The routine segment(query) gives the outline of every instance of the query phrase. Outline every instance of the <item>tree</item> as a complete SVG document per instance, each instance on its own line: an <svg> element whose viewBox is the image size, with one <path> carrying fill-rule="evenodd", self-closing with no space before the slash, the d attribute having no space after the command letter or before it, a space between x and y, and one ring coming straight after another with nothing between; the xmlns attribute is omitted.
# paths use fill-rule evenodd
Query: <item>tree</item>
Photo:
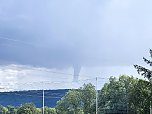
<svg viewBox="0 0 152 114"><path fill-rule="evenodd" d="M17 114L17 109L13 106L9 105L6 107L8 110L6 114Z"/></svg>
<svg viewBox="0 0 152 114"><path fill-rule="evenodd" d="M57 114L56 109L54 108L49 108L49 113L52 114Z"/></svg>
<svg viewBox="0 0 152 114"><path fill-rule="evenodd" d="M118 79L114 77L112 77L109 79L109 83L106 83L102 89L101 90L99 94L99 113L113 113L120 114L124 113L123 114L127 113L128 110L129 112L129 104L130 106L129 102L129 98L131 95L131 91L133 87L135 84L136 82L137 84L137 79L132 78L134 77L125 76L127 75L123 75L118 78L120 79Z"/></svg>
<svg viewBox="0 0 152 114"><path fill-rule="evenodd" d="M149 103L150 99L150 92L151 84L148 82L144 80L139 79L137 83L135 84L130 93L129 102L129 106L131 110L130 111L131 114L147 114L148 112L148 114L151 112L149 111L150 105L150 101Z"/></svg>
<svg viewBox="0 0 152 114"><path fill-rule="evenodd" d="M59 101L58 100L57 106L56 108L58 113L61 114L94 114L95 111L93 110L95 106L94 103L95 105L95 97L96 93L95 88L91 83L87 84L84 84L83 87L81 87L78 89L69 90L63 98Z"/></svg>
<svg viewBox="0 0 152 114"><path fill-rule="evenodd" d="M137 72L141 75L142 75L147 78L150 82L150 85L151 87L149 91L150 91L150 95L149 102L151 102L152 100L152 70L149 69L139 65L134 65L135 69L137 69ZM143 59L145 62L151 66L152 66L152 61L147 59L144 57L143 58ZM152 50L151 49L149 50L150 56L152 59ZM149 107L151 105L152 107L152 104L149 103ZM151 108L151 110L152 110L152 109Z"/></svg>
<svg viewBox="0 0 152 114"><path fill-rule="evenodd" d="M134 65L135 69L137 69L137 72L145 77L149 79L152 77L152 71L147 68L144 67L139 65ZM143 56L143 60L148 64L151 66L152 66L152 61L147 59L144 57ZM152 51L150 48L149 54L150 52L150 56L152 59Z"/></svg>
<svg viewBox="0 0 152 114"><path fill-rule="evenodd" d="M31 103L25 103L25 104L20 106L17 111L17 114L38 114L37 108Z"/></svg>
<svg viewBox="0 0 152 114"><path fill-rule="evenodd" d="M95 86L94 86L90 83L88 84L84 84L83 87L82 86L79 90L81 94L81 99L83 104L83 108L84 114L91 114L95 113L95 110L92 109L95 109L95 105L93 104L95 104L96 94Z"/></svg>
<svg viewBox="0 0 152 114"><path fill-rule="evenodd" d="M50 108L46 106L44 108L44 114L57 114L56 111L56 109L54 108Z"/></svg>
<svg viewBox="0 0 152 114"><path fill-rule="evenodd" d="M150 89L151 87L150 83L144 80L139 79L131 77L124 75L123 75L118 78L112 77L109 79L109 83L106 83L99 93L99 113L103 114L108 113L123 114L127 113L128 114L145 114L149 113L149 106L150 108L149 102L151 97L150 93Z"/></svg>
<svg viewBox="0 0 152 114"><path fill-rule="evenodd" d="M56 105L57 113L60 114L80 114L80 112L82 108L82 106L80 105L82 105L81 101L80 94L77 90L69 90L64 97L61 98L61 100L57 102L57 107Z"/></svg>
<svg viewBox="0 0 152 114"><path fill-rule="evenodd" d="M6 108L1 105L0 106L0 114L6 114L7 112L7 108Z"/></svg>

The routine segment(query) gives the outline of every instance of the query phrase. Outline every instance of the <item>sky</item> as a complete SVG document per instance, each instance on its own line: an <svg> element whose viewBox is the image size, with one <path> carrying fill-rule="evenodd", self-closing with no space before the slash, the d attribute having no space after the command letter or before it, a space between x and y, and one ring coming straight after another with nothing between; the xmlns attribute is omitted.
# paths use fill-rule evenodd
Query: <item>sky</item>
<svg viewBox="0 0 152 114"><path fill-rule="evenodd" d="M47 0L43 1L39 0L6 0L0 0L0 79L1 85L12 90L29 89L36 87L43 81L51 83L45 87L46 89L65 88L71 88L78 87L88 80L92 83L96 76L104 79L99 84L100 88L109 76L118 76L122 74L133 75L140 78L133 66L135 64L145 65L142 59L143 56L149 58L150 58L149 49L151 49L152 33L152 9L151 5L152 1L148 0L147 1L139 0L71 0ZM33 86L30 85L22 86L18 83L24 83L26 84L33 83ZM77 80L78 82L73 82L73 80ZM78 78L77 75L81 75ZM57 84L51 84L53 83L59 83Z"/></svg>

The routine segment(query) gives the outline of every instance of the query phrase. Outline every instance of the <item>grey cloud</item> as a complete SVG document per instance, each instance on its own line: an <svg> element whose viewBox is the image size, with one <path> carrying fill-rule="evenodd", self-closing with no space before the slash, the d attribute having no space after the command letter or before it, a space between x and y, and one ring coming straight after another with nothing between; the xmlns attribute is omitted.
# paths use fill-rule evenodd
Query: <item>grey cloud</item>
<svg viewBox="0 0 152 114"><path fill-rule="evenodd" d="M122 0L110 1L99 1L83 0L85 1L77 0L73 1L69 0L61 1L48 1L50 0L42 1L29 1L25 0L21 1L17 0L8 0L10 1L1 0L0 9L0 55L1 53L0 59L1 63L13 63L46 67L56 68L60 68L78 65L79 66L103 66L108 65L112 66L117 65L131 65L135 63L140 60L143 55L147 52L151 45L151 38L152 34L150 30L152 29L151 14L152 10L150 6L151 1L145 2L134 0L128 0L120 1ZM10 40L12 39L17 41Z"/></svg>

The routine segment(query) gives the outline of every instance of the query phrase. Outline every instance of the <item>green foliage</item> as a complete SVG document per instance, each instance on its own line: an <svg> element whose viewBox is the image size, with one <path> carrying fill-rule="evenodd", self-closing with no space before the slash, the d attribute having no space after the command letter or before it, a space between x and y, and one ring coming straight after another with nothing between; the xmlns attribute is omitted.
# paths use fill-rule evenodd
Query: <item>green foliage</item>
<svg viewBox="0 0 152 114"><path fill-rule="evenodd" d="M27 103L25 104L20 106L17 111L17 114L38 114L37 108L32 104L31 103Z"/></svg>
<svg viewBox="0 0 152 114"><path fill-rule="evenodd" d="M130 105L129 103L131 113L136 114L142 114L151 113L149 112L151 97L150 93L151 95L151 84L148 82L144 80L138 80L138 82L134 85L134 89L133 87L131 93L129 100L131 101L129 101Z"/></svg>
<svg viewBox="0 0 152 114"><path fill-rule="evenodd" d="M66 94L61 100L57 102L57 105L56 109L57 107L57 112L60 114L78 114L80 112L82 103L81 104L81 100L80 93L76 90L69 90Z"/></svg>
<svg viewBox="0 0 152 114"><path fill-rule="evenodd" d="M42 108L37 108L31 103L27 103L20 106L21 107L16 107L9 105L6 107L4 107L0 105L0 114L42 114ZM44 114L57 114L56 109L54 108L50 108L46 106L44 109ZM82 114L84 113L79 113Z"/></svg>
<svg viewBox="0 0 152 114"><path fill-rule="evenodd" d="M81 94L81 99L83 104L83 108L84 114L91 114L95 113L95 110L92 109L96 109L92 107L95 107L94 103L95 105L96 92L95 87L90 83L88 84L84 84L83 87L82 86L79 90Z"/></svg>
<svg viewBox="0 0 152 114"><path fill-rule="evenodd" d="M17 114L17 109L13 106L9 105L6 107L8 110L6 114Z"/></svg>
<svg viewBox="0 0 152 114"><path fill-rule="evenodd" d="M149 113L149 102L151 98L150 97L150 92L151 86L149 82L143 80L135 79L135 78L124 75L123 75L118 78L117 80L114 76L109 79L109 83L106 83L99 93L99 113L103 114L108 113L115 113L119 114L119 113L138 114L144 114Z"/></svg>
<svg viewBox="0 0 152 114"><path fill-rule="evenodd" d="M102 89L99 94L99 108L100 112L104 112L112 110L111 111L111 113L114 111L119 111L126 112L128 106L127 102L128 103L129 90L129 86L133 86L131 85L135 82L131 79L133 79L133 77L129 77L124 75L122 76L120 76L118 80L114 77L112 77L109 79L109 83L106 83Z"/></svg>
<svg viewBox="0 0 152 114"><path fill-rule="evenodd" d="M76 90L72 90L68 91L66 95L59 101L58 100L57 106L57 110L58 114L94 114L94 110L91 109L93 109L92 107L94 103L95 99L95 87L91 84L84 84L83 87L80 88Z"/></svg>
<svg viewBox="0 0 152 114"><path fill-rule="evenodd" d="M112 77L109 78L109 82L104 84L102 88L99 93L98 100L98 114L111 114L109 113L118 114L145 114L149 113L150 103L152 99L151 95L152 87L151 89L152 84L150 82L143 80L127 76L128 75L123 75L118 78ZM96 96L96 91L94 86L90 83L89 84L85 84L81 87L78 89L73 89L68 91L57 103L56 108L50 108L46 106L44 109L45 114L95 114L96 104L95 100ZM18 107L8 106L6 107L0 106L0 114L42 114L42 108L36 108L33 104L29 103L27 103Z"/></svg>
<svg viewBox="0 0 152 114"><path fill-rule="evenodd" d="M134 66L137 70L138 73L149 79L152 77L152 71L142 66L138 65L134 65ZM151 66L152 66L152 61L149 60L144 57L143 56L143 60L148 64ZM152 59L152 51L150 48L149 54L150 52L150 56Z"/></svg>
<svg viewBox="0 0 152 114"><path fill-rule="evenodd" d="M148 106L152 105L151 103L150 105L150 101L152 101L152 70L149 69L139 65L134 65L134 66L137 70L138 73L149 79L150 83L149 83L145 81L139 81L138 85L137 86L134 91L135 93L141 97L141 100L139 101L138 100L137 106L140 107L138 110L141 114L147 113L149 110L147 109L151 108ZM152 66L152 61L147 59L144 57L143 56L143 60L148 64L151 66ZM149 50L150 56L152 59L152 51L151 49ZM142 104L140 101L142 100L144 102L144 104ZM139 100L138 97L135 97L135 99Z"/></svg>
<svg viewBox="0 0 152 114"><path fill-rule="evenodd" d="M7 110L7 108L6 108L1 105L0 106L0 114L6 114Z"/></svg>
<svg viewBox="0 0 152 114"><path fill-rule="evenodd" d="M50 108L46 106L44 108L44 114L57 114L57 113L55 108ZM42 110L42 109L41 108L41 110Z"/></svg>

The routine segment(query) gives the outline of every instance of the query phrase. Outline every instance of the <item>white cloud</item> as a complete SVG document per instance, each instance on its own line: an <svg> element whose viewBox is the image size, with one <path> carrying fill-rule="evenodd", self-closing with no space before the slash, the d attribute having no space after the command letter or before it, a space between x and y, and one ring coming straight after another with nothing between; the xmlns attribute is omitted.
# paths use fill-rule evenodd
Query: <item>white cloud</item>
<svg viewBox="0 0 152 114"><path fill-rule="evenodd" d="M111 76L115 76L117 77L120 75L125 74L132 75L139 78L144 78L140 76L139 76L133 66L127 66L129 67L123 66L125 67L120 66L116 66L110 67L111 66L103 67L83 67L80 73L79 80L78 82L72 82L73 76L72 77L73 71L73 69L72 68L56 70L57 69L38 68L29 66L17 65L9 65L7 66L1 66L0 69L0 86L1 88L4 87L4 89L0 89L0 91L6 91L25 90L31 90L48 89L58 89L73 88L77 88L81 86L85 83L93 83L95 86L95 78L98 77L98 89L100 89L103 85L103 84L107 82L109 77Z"/></svg>

